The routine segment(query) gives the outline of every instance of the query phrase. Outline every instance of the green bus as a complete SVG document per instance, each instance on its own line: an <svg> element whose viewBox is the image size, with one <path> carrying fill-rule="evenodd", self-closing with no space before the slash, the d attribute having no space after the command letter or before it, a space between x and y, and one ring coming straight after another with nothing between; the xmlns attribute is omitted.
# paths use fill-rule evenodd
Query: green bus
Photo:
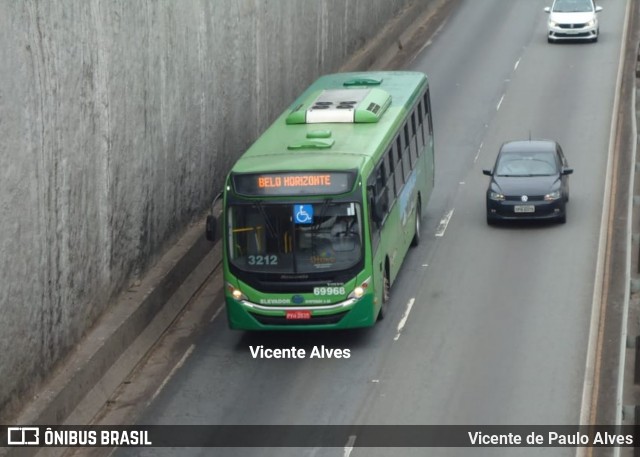
<svg viewBox="0 0 640 457"><path fill-rule="evenodd" d="M216 217L208 216L207 239L215 240L217 225L221 227L226 308L229 326L234 329L257 330L305 330L353 328L371 326L387 312L391 288L410 246L419 244L421 218L434 185L434 144L428 80L421 72L388 71L331 74L319 77L261 136L236 162L225 181L220 225Z"/></svg>

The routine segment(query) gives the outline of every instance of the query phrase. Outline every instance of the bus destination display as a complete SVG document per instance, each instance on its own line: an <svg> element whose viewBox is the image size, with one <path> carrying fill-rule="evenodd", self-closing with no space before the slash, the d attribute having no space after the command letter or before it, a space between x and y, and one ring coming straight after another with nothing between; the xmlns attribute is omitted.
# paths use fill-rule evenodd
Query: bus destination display
<svg viewBox="0 0 640 457"><path fill-rule="evenodd" d="M287 172L283 173L237 174L232 177L236 193L244 195L259 196L314 195L333 194L339 194L347 192L352 188L354 175L350 172Z"/></svg>

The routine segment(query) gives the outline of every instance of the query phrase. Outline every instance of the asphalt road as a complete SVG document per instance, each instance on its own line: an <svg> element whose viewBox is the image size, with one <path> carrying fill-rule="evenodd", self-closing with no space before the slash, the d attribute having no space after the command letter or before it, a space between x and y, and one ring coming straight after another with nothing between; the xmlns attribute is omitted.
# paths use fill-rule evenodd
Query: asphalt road
<svg viewBox="0 0 640 457"><path fill-rule="evenodd" d="M436 188L424 219L422 245L412 250L394 287L389 317L372 329L337 333L243 333L228 330L223 313L212 321L192 352L139 419L140 424L321 424L577 424L580 413L611 121L626 2L601 0L599 43L547 44L545 34L547 2L527 0L466 0L406 68L423 71L430 77L436 144ZM572 176L567 225L535 224L488 227L485 222L484 195L488 179L480 170L491 167L501 142L529 137L557 139L575 172ZM550 455L550 449L413 449L357 448L119 449L117 456L198 455L235 456L462 456ZM320 345L351 350L349 359L264 360L251 358L250 346L311 348ZM556 448L552 455L571 456L575 449ZM399 326L411 302L412 306L401 330ZM451 213L446 229L439 223Z"/></svg>

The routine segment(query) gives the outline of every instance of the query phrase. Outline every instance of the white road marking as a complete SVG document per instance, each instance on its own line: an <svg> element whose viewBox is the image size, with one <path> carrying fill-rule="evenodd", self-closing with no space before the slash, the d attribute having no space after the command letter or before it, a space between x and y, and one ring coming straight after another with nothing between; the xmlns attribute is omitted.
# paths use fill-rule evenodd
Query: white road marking
<svg viewBox="0 0 640 457"><path fill-rule="evenodd" d="M412 58L410 62L411 63L414 61L417 56L421 54L423 50L430 46L432 43L433 42L432 39L429 39L418 51Z"/></svg>
<svg viewBox="0 0 640 457"><path fill-rule="evenodd" d="M415 298L411 298L407 304L407 307L405 311L403 316L400 321L397 328L397 334L394 338L394 341L397 341L400 337L401 333L403 329L406 324L407 320L412 308L415 301Z"/></svg>
<svg viewBox="0 0 640 457"><path fill-rule="evenodd" d="M474 159L474 163L476 163L478 159L483 146L483 143L481 143L477 151L477 153Z"/></svg>
<svg viewBox="0 0 640 457"><path fill-rule="evenodd" d="M452 210L447 213L442 219L439 224L436 230L435 236L440 237L444 236L445 232L453 214L454 210L453 208Z"/></svg>
<svg viewBox="0 0 640 457"><path fill-rule="evenodd" d="M421 54L424 49L425 49L433 43L433 39L437 36L444 27L447 21L444 21L436 30L431 36L427 42L418 50L411 59L410 63L411 63L415 60L417 56Z"/></svg>
<svg viewBox="0 0 640 457"><path fill-rule="evenodd" d="M195 345L192 344L185 353L176 365L172 369L155 392L151 398L149 404L156 398L166 385L172 377L183 364L193 351L195 349Z"/></svg>
<svg viewBox="0 0 640 457"><path fill-rule="evenodd" d="M428 267L428 264L422 264L422 267Z"/></svg>
<svg viewBox="0 0 640 457"><path fill-rule="evenodd" d="M521 58L519 58L516 62L514 66L514 71L516 71L519 65Z"/></svg>
<svg viewBox="0 0 640 457"><path fill-rule="evenodd" d="M353 449L353 445L355 444L356 439L356 435L350 435L348 440L344 448L344 450L343 457L349 457Z"/></svg>
<svg viewBox="0 0 640 457"><path fill-rule="evenodd" d="M215 319L221 312L225 306L223 303L213 315L210 320L210 322L213 322Z"/></svg>
<svg viewBox="0 0 640 457"><path fill-rule="evenodd" d="M499 101L496 107L496 110L499 110L504 98L504 96L503 94Z"/></svg>

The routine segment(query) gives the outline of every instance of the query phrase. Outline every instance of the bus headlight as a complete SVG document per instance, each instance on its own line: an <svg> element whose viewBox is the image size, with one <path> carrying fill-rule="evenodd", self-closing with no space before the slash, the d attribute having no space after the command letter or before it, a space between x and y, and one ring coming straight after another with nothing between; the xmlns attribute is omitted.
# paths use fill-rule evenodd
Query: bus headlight
<svg viewBox="0 0 640 457"><path fill-rule="evenodd" d="M226 283L227 289L231 295L235 300L247 300L247 297L237 288L230 283Z"/></svg>
<svg viewBox="0 0 640 457"><path fill-rule="evenodd" d="M371 278L372 277L368 277L360 286L355 287L353 291L349 294L347 298L352 299L358 299L362 297L366 291L369 285Z"/></svg>

